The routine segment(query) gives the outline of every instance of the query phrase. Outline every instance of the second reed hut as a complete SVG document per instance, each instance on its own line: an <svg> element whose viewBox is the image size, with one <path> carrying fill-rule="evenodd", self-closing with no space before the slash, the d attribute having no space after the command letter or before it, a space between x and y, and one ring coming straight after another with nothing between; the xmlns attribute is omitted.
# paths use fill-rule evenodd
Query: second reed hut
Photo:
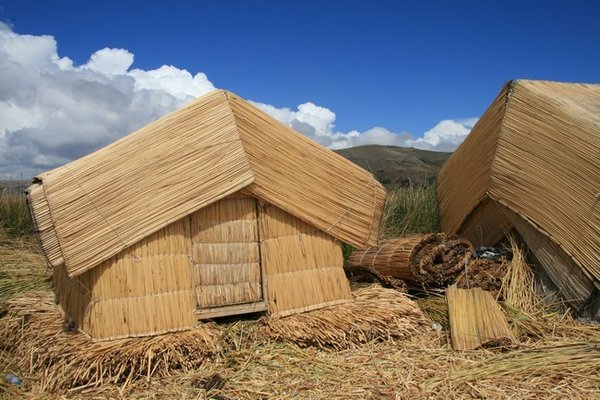
<svg viewBox="0 0 600 400"><path fill-rule="evenodd" d="M192 328L201 319L263 310L281 316L350 301L351 293L344 273L340 241L360 248L376 244L386 191L372 175L342 157L299 134L232 93L217 90L90 155L35 177L27 195L35 226L49 264L53 267L56 297L65 314L94 339L149 335Z"/></svg>
<svg viewBox="0 0 600 400"><path fill-rule="evenodd" d="M463 235L479 246L495 245L511 228L517 230L541 266L544 281L564 299L577 314L600 320L600 85L521 80L508 82L462 144L451 156L441 171L438 180L438 198L442 228L447 233Z"/></svg>

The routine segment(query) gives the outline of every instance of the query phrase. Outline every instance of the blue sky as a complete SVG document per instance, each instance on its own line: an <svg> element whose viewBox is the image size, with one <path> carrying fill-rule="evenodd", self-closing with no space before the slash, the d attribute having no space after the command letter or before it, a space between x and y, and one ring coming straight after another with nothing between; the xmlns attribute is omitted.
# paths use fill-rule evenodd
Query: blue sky
<svg viewBox="0 0 600 400"><path fill-rule="evenodd" d="M104 48L125 50L133 56L133 62L122 73L135 69L149 72L167 64L192 74L205 73L207 82L215 87L227 89L256 102L286 123L296 127L308 126L305 133L332 147L380 141L385 144L404 144L437 150L452 150L484 111L507 80L518 78L589 82L600 82L600 2L594 1L285 1L197 1L193 2L125 1L0 1L0 21L5 22L13 35L50 36L55 40L57 57L69 57L74 69L86 65L94 53ZM38 158L39 169L64 162L128 132L109 132L100 141L100 135L78 150L64 151L56 157ZM15 123L2 127L0 118L0 135L10 136L10 143L26 147L26 139L14 132L25 127ZM428 130L441 137L447 134L442 129L448 129L450 139L442 146L419 140ZM127 121L126 115L112 129L135 129L154 114ZM19 164L16 156L3 158L0 149L0 162L13 168ZM341 140L339 135L350 133L361 140ZM39 153L53 151L37 142ZM313 104L316 108L297 109L301 104ZM75 148L79 145L73 140L66 145ZM124 54L114 52L109 55L117 58ZM171 109L161 103L163 113ZM203 93L200 89L189 96Z"/></svg>

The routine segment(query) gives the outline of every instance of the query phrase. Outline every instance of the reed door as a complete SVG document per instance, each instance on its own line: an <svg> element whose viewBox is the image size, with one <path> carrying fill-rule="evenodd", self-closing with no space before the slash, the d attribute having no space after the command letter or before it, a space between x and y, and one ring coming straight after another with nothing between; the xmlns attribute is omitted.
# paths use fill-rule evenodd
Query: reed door
<svg viewBox="0 0 600 400"><path fill-rule="evenodd" d="M204 311L208 312L213 309L262 302L263 297L262 292L258 225L257 220L257 202L254 198L236 193L191 215L190 225L192 242L193 281L198 313ZM231 309L231 312L217 312L218 315L239 314L242 307L238 306ZM212 311L211 316L217 315ZM262 307L255 307L257 311Z"/></svg>

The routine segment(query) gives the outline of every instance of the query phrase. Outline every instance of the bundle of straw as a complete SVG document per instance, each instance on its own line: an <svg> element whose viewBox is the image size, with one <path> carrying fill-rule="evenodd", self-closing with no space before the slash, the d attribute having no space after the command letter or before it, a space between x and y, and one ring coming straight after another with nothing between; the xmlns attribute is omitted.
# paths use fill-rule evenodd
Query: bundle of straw
<svg viewBox="0 0 600 400"><path fill-rule="evenodd" d="M381 288L378 284L356 290L353 294L354 301L344 304L280 318L263 318L263 326L259 327L257 331L258 336L292 343L303 346L315 346L321 348L345 349L372 341L399 340L407 340L424 332L430 323L414 302L405 295L395 290Z"/></svg>
<svg viewBox="0 0 600 400"><path fill-rule="evenodd" d="M505 316L492 296L479 288L469 289L448 288L446 293L452 344L453 350L471 350L483 347L493 347L509 345L517 342L510 330Z"/></svg>
<svg viewBox="0 0 600 400"><path fill-rule="evenodd" d="M348 261L349 266L353 267L364 266L373 268L383 274L426 286L444 286L454 280L463 270L465 264L474 249L468 240L451 237L441 233L426 234L397 239L383 240L377 247L355 252L351 255Z"/></svg>
<svg viewBox="0 0 600 400"><path fill-rule="evenodd" d="M151 337L123 339L106 342L93 342L81 332L64 332L62 315L54 302L52 292L39 291L8 301L8 314L2 319L0 327L0 338L11 351L19 367L40 373L43 390L55 391L64 388L76 388L97 387L107 383L117 383L125 386L137 379L166 376L175 370L189 371L201 366L207 357L217 352L221 333L214 325L204 324L193 330Z"/></svg>

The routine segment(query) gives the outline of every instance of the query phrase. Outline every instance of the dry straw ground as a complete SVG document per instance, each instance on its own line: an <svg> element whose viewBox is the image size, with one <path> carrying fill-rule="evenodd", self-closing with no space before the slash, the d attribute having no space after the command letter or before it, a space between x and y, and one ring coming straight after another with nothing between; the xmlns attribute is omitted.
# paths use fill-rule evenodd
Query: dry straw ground
<svg viewBox="0 0 600 400"><path fill-rule="evenodd" d="M139 340L88 345L82 334L62 332L62 322L48 301L49 273L31 241L2 237L0 244L0 313L5 314L0 320L4 332L0 338L0 377L12 372L24 380L21 386L11 385L0 379L0 398L71 399L100 399L109 398L144 399L381 399L452 398L587 399L600 397L600 327L575 321L567 315L554 314L530 296L526 266L521 256L511 265L502 294L513 302L503 304L511 329L520 342L517 348L455 352L450 349L446 331L432 330L432 321L448 324L444 297L421 298L417 303L430 319L425 322L422 315L404 295L371 286L354 292L359 298L355 308L333 308L297 316L278 320L253 319L224 321L205 326L201 333L191 332ZM87 375L106 378L95 380L75 379L75 384L96 383L80 388L60 384L69 373L82 379ZM32 297L31 289L46 291L42 297ZM103 345L110 351L101 353ZM342 328L334 331L332 324Z"/></svg>

